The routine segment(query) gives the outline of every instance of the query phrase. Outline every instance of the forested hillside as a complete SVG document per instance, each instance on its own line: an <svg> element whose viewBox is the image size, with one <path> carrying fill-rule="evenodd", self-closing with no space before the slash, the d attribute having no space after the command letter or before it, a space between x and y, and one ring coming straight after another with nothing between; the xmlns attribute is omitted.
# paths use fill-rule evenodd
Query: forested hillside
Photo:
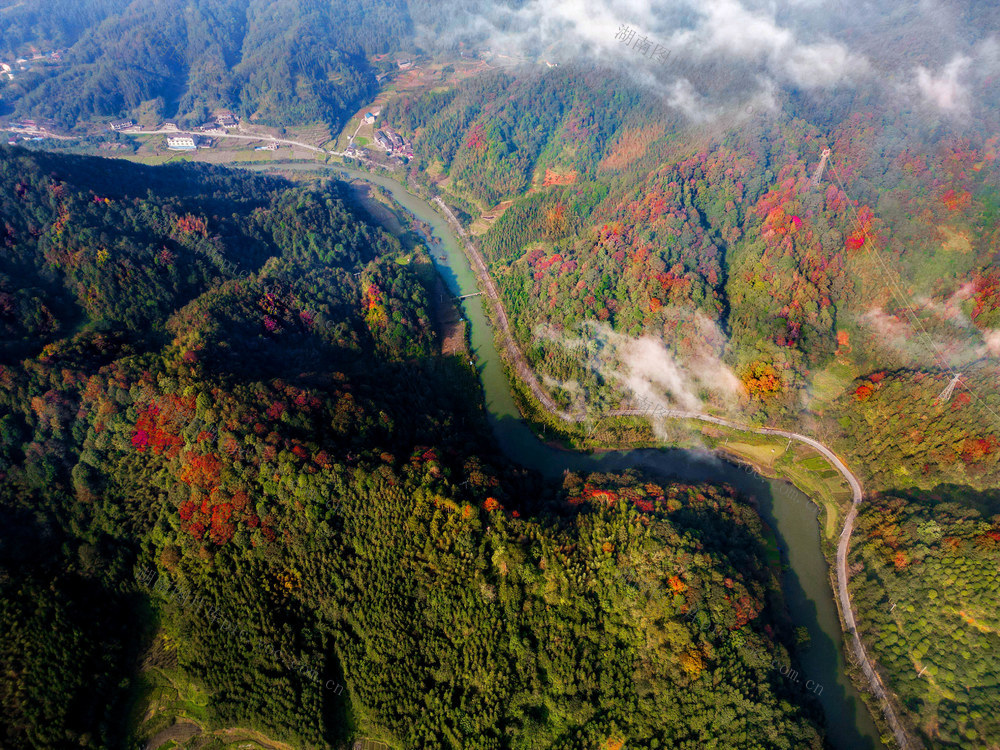
<svg viewBox="0 0 1000 750"><path fill-rule="evenodd" d="M1000 396L996 389L995 375L991 368L980 366L962 373L971 390L957 390L947 402L939 398L951 379L919 371L876 372L856 383L842 399L844 437L841 443L848 455L873 478L872 487L886 489L916 487L930 489L942 483L962 484L981 489L996 488L1000 480Z"/></svg>
<svg viewBox="0 0 1000 750"><path fill-rule="evenodd" d="M756 513L726 488L658 484L643 476L566 476L560 488L511 466L496 454L481 407L477 380L461 358L440 358L418 265L427 261L422 246L390 236L358 214L337 182L308 187L211 168L150 167L0 150L0 194L5 204L4 325L0 427L0 671L0 743L18 747L122 747L144 742L182 716L204 734L233 726L297 745L345 747L357 736L380 737L399 746L473 748L701 747L716 737L739 737L767 748L822 748L816 705L774 665L788 663L791 637Z"/></svg>
<svg viewBox="0 0 1000 750"><path fill-rule="evenodd" d="M0 747L166 747L193 734L201 747L254 743L346 749L365 736L401 748L824 748L817 698L781 675L795 655L767 532L753 508L728 487L676 485L642 474L576 476L552 483L507 462L494 442L472 360L439 354L428 251L415 233L388 234L361 211L352 192L336 181L293 182L205 167L158 168L0 148ZM373 146L363 164L404 162L374 152L373 133L343 127L362 106L414 144L404 180L451 205L485 256L518 344L560 408L594 415L640 402L723 416L697 436L677 419L659 439L730 441L725 422L778 426L813 435L841 455L864 486L847 572L861 635L910 728L932 748L1000 746L997 644L1000 447L1000 181L995 124L996 11L966 0L929 5L863 4L847 17L812 3L591 4L405 0L0 0L0 116L40 141L35 126L71 131L67 151L119 117L194 127L229 109L251 126L322 125L339 145ZM204 156L257 159L249 153L215 149Z"/></svg>
<svg viewBox="0 0 1000 750"><path fill-rule="evenodd" d="M51 2L38 2L26 3L19 0L0 0L0 11L3 15L3 23L0 27L0 52L11 59L33 45L39 48L60 48L71 46L89 29L98 25L111 15L124 9L130 0L82 0L71 5L59 4L59 12L54 12L56 5Z"/></svg>
<svg viewBox="0 0 1000 750"><path fill-rule="evenodd" d="M874 100L869 111L807 121L791 95L777 114L741 113L701 131L653 113L656 98L606 90L604 79L563 70L519 78L497 73L455 90L400 99L385 115L415 139L417 178L465 212L496 277L520 343L561 404L603 409L647 388L665 401L808 430L833 442L869 492L854 532L851 584L863 636L918 732L934 747L989 747L997 743L996 627L997 507L967 489L994 489L1000 477L999 298L996 271L1000 190L993 133L905 132L906 113L883 110Z"/></svg>
<svg viewBox="0 0 1000 750"><path fill-rule="evenodd" d="M1000 660L1000 585L996 576L1000 558L1000 507L995 492L980 494L949 488L909 495L881 494L863 505L857 527L863 541L856 546L851 561L858 571L854 584L860 627L869 640L892 688L897 691L930 748L979 748L995 746L1000 740Z"/></svg>
<svg viewBox="0 0 1000 750"><path fill-rule="evenodd" d="M522 346L541 372L550 376L557 400L591 405L623 398L616 374L627 378L628 363L619 362L614 373L594 367L593 348L579 340L648 336L663 343L681 372L691 362L720 359L740 416L794 424L803 413L822 420L858 452L876 449L858 438L867 428L862 380L906 369L927 385L904 392L919 408L899 408L900 391L882 388L894 411L889 444L880 443L881 460L901 467L911 461L896 446L925 427L915 421L955 372L979 363L958 390L970 416L934 440L956 445L978 443L995 464L992 436L1000 426L995 390L985 386L996 375L997 339L996 248L1000 194L995 137L937 132L927 143L903 131L901 112L850 113L822 126L793 115L794 97L778 113L737 113L704 130L687 126L655 108L658 100L617 77L565 67L540 74L487 73L453 90L402 97L386 109L385 117L415 138L414 173L483 228L479 241L492 267ZM941 473L952 456L941 454L926 463L930 478L963 481L963 466ZM697 396L721 408L726 401L703 391ZM686 389L683 383L663 395L670 400Z"/></svg>
<svg viewBox="0 0 1000 750"><path fill-rule="evenodd" d="M31 49L65 49L59 62L37 66L7 84L0 94L21 115L50 119L60 127L71 128L96 118L134 115L141 106L164 117L175 117L192 125L200 125L218 108L227 108L263 125L287 125L319 120L336 123L376 91L375 73L366 56L396 50L411 24L404 2L320 2L316 0L194 0L181 5L170 0L136 1L80 0L68 14L60 1L44 0L5 10L0 31L0 48L18 54Z"/></svg>

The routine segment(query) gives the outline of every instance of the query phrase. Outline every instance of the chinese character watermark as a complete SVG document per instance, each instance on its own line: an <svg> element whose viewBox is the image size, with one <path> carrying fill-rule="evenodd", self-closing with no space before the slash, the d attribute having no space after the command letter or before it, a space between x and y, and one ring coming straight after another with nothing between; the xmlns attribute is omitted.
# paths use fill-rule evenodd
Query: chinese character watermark
<svg viewBox="0 0 1000 750"><path fill-rule="evenodd" d="M640 35L626 24L622 24L615 36L616 40L638 51L643 56L661 63L666 64L670 56L671 52L660 44L654 42L645 35Z"/></svg>

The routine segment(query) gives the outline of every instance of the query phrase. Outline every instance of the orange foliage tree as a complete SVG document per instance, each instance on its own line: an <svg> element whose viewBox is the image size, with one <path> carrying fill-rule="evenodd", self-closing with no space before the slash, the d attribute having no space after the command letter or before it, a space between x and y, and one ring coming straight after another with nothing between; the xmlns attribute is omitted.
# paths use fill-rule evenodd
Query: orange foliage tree
<svg viewBox="0 0 1000 750"><path fill-rule="evenodd" d="M771 397L782 391L782 382L780 376L771 364L758 360L751 364L744 374L742 380L750 396L762 399Z"/></svg>

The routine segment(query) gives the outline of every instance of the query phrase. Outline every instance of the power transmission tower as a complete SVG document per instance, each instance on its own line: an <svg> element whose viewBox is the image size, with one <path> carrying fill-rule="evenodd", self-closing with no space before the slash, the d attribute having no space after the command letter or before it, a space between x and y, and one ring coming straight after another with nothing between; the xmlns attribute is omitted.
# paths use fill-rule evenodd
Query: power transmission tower
<svg viewBox="0 0 1000 750"><path fill-rule="evenodd" d="M935 400L935 403L944 403L948 402L953 393L953 392L961 377L961 373L954 374L954 376L946 387L938 396Z"/></svg>
<svg viewBox="0 0 1000 750"><path fill-rule="evenodd" d="M811 183L811 188L815 189L818 185L821 179L828 159L831 154L831 150L828 148L821 151L821 160L814 173Z"/></svg>

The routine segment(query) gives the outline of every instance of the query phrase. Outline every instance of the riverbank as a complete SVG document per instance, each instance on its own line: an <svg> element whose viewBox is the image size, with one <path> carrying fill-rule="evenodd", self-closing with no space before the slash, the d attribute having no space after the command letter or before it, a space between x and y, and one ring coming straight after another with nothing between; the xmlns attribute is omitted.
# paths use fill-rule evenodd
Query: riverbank
<svg viewBox="0 0 1000 750"><path fill-rule="evenodd" d="M864 499L860 481L833 451L815 439L795 432L774 428L734 424L726 419L708 415L667 409L664 418L695 419L738 431L761 435L772 435L801 443L817 451L848 484L851 491L851 501L832 565L826 543L820 546L827 563L835 572L838 613L844 639L849 643L865 680L861 683L875 696L887 727L901 750L909 750L918 747L904 728L894 696L887 690L856 630L854 613L849 591L846 561L858 505ZM495 334L511 375L516 374L537 404L537 408L564 421L578 424L586 420L586 415L561 411L552 398L542 387L516 342L501 299L482 256L439 195L433 201L442 211L460 238L477 278L478 285L491 301L494 314ZM828 516L827 528L836 521L836 505L827 508L824 503L806 495ZM624 409L611 412L610 416L640 416L641 412ZM783 477L789 481L794 485L794 477ZM756 462L747 462L756 469Z"/></svg>

